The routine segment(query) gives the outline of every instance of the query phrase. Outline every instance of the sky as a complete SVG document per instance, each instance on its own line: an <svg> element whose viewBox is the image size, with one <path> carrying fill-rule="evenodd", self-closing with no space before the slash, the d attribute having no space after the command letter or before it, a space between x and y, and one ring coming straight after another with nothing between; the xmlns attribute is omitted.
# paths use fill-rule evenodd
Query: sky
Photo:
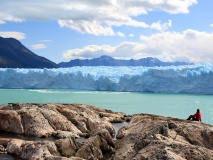
<svg viewBox="0 0 213 160"><path fill-rule="evenodd" d="M67 62L74 59L88 59L100 57L102 55L107 55L119 59L137 59L149 57L154 57L164 61L181 61L197 63L213 62L213 0L116 0L23 0L0 0L0 36L5 38L10 37L18 39L24 45L33 52L38 55L46 58L56 63L62 62Z"/></svg>

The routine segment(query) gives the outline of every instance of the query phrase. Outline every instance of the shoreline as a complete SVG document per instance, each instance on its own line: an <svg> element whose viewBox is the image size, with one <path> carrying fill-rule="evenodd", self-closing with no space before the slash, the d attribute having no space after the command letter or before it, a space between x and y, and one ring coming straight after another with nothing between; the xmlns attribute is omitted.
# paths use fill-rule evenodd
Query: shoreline
<svg viewBox="0 0 213 160"><path fill-rule="evenodd" d="M5 90L0 90L1 99L0 104L13 103L19 102L22 103L65 103L63 104L78 103L99 106L103 108L111 110L117 112L122 112L126 114L132 114L143 113L159 115L170 117L174 117L182 119L185 119L199 108L200 108L203 115L203 123L213 124L213 112L212 108L213 104L213 99L211 95L199 95L177 94L158 94L144 93L110 92L87 91L53 90L18 90Z"/></svg>

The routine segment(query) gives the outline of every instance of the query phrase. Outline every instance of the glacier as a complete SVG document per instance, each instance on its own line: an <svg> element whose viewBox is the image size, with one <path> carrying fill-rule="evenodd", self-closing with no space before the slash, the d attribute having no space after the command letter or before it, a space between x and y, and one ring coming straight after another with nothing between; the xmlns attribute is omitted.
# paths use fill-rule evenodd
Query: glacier
<svg viewBox="0 0 213 160"><path fill-rule="evenodd" d="M213 94L213 64L201 64L197 65L176 66L158 67L144 67L140 66L134 67L108 67L104 66L92 67L89 66L65 68L51 69L22 69L0 68L0 88L15 89L13 88L22 89L67 89L86 90L109 91L136 92L144 92L167 93L180 93L203 94Z"/></svg>

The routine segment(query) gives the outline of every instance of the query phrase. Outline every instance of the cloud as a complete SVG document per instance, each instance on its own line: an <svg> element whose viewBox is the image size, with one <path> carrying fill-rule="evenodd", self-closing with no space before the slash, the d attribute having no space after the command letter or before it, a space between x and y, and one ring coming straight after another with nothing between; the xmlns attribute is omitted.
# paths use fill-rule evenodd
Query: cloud
<svg viewBox="0 0 213 160"><path fill-rule="evenodd" d="M155 22L157 23L152 23L151 26L151 28L155 29L159 31L165 31L170 27L172 26L172 21L170 20L169 19L168 23L161 24L161 21Z"/></svg>
<svg viewBox="0 0 213 160"><path fill-rule="evenodd" d="M176 32L166 32L155 34L151 36L142 36L140 37L146 47L143 51L143 53L149 54L162 59L169 61L183 60L187 60L195 63L206 62L212 62L213 60L213 48L211 47L213 44L213 33L200 32L195 30L188 29L188 30L183 31L182 33Z"/></svg>
<svg viewBox="0 0 213 160"><path fill-rule="evenodd" d="M103 45L100 46L96 45L90 45L83 48L74 49L66 51L63 55L64 58L69 60L70 59L78 59L76 58L84 59L100 57L102 55L109 55L116 58L129 59L127 58L132 57L137 58L137 53L141 53L140 52L144 47L144 45L139 43L131 42L123 42L117 46Z"/></svg>
<svg viewBox="0 0 213 160"><path fill-rule="evenodd" d="M14 38L18 40L21 40L26 38L26 35L23 33L19 32L15 32L11 31L12 32L0 32L0 36L6 38Z"/></svg>
<svg viewBox="0 0 213 160"><path fill-rule="evenodd" d="M74 49L65 51L65 53L63 55L64 58L69 60L70 59L75 59L79 58L82 59L89 58L93 58L101 56L101 55L110 54L114 52L114 47L107 45L97 46L99 45L91 45L87 46L83 47L85 48L78 49Z"/></svg>
<svg viewBox="0 0 213 160"><path fill-rule="evenodd" d="M0 20L0 24L5 24L6 22L2 20Z"/></svg>
<svg viewBox="0 0 213 160"><path fill-rule="evenodd" d="M213 27L213 24L210 24L211 27Z"/></svg>
<svg viewBox="0 0 213 160"><path fill-rule="evenodd" d="M125 37L125 35L121 32L117 32L117 35L121 37Z"/></svg>
<svg viewBox="0 0 213 160"><path fill-rule="evenodd" d="M42 43L38 44L31 45L32 49L36 49L34 50L38 49L42 49L47 48L45 44L40 44Z"/></svg>
<svg viewBox="0 0 213 160"><path fill-rule="evenodd" d="M28 20L57 20L61 27L68 27L79 32L97 35L115 35L113 28L113 26L128 26L135 27L150 28L164 30L170 25L168 24L163 25L162 27L160 22L154 22L151 24L147 24L141 21L137 20L137 17L148 13L156 10L166 12L171 14L188 13L190 6L197 4L197 0L162 0L158 1L150 0L143 1L139 0L133 0L129 1L123 0L71 0L73 1L67 0L39 0L35 1L23 0L11 0L9 1L1 1L0 10L0 19L3 21L11 21L20 22Z"/></svg>
<svg viewBox="0 0 213 160"><path fill-rule="evenodd" d="M104 27L98 22L79 21L75 21L77 22L71 20L69 21L59 20L58 22L61 27L65 27L72 28L74 30L78 31L82 33L86 33L96 35L96 36L101 35L115 35L115 34L111 27L109 26Z"/></svg>
<svg viewBox="0 0 213 160"><path fill-rule="evenodd" d="M154 3L154 7L150 7L152 10L152 8L157 9L155 8L162 10L171 14L185 13L189 13L189 12L188 8L193 5L196 4L197 4L197 0L169 0L154 1L149 0L149 1L151 4Z"/></svg>
<svg viewBox="0 0 213 160"><path fill-rule="evenodd" d="M79 58L92 58L99 57L102 55L108 55L116 58L129 59L133 58L138 59L148 57L155 57L161 60L166 61L185 61L197 63L206 62L213 62L213 40L212 42L213 37L213 33L200 32L195 30L186 30L180 33L178 32L161 32L150 36L146 36L140 35L141 43L131 42L124 42L116 46L102 45L103 46L94 45L90 45L83 48L74 49L66 51L62 56L67 60Z"/></svg>
<svg viewBox="0 0 213 160"><path fill-rule="evenodd" d="M129 37L134 37L134 34L129 34Z"/></svg>

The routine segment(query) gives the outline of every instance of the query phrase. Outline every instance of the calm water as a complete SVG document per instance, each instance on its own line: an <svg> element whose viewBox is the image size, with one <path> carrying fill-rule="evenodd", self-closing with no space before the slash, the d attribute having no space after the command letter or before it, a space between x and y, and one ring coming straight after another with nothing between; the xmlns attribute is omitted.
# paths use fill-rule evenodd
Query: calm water
<svg viewBox="0 0 213 160"><path fill-rule="evenodd" d="M195 113L197 108L200 108L203 116L203 123L213 124L213 95L201 95L179 94L139 93L121 92L86 91L66 90L39 90L17 89L0 89L0 104L15 102L42 103L75 103L88 104L97 106L115 111L123 112L127 114L142 113L147 113L165 116L178 118L185 119L191 114Z"/></svg>

